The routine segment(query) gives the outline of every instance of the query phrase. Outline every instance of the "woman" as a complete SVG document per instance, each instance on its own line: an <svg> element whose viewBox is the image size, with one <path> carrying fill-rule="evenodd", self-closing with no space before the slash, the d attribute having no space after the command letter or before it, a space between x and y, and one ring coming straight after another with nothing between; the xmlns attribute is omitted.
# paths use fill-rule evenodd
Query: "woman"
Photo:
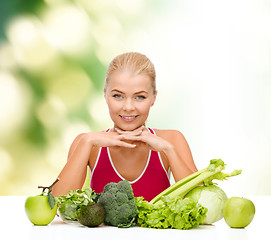
<svg viewBox="0 0 271 240"><path fill-rule="evenodd" d="M54 186L53 193L56 196L67 193L70 189L76 190L81 188L85 180L88 165L91 171L91 188L97 192L101 192L104 186L109 182L117 182L125 179L131 182L135 196L143 196L146 200L150 200L166 188L170 186L169 177L170 170L176 182L197 170L192 157L190 149L183 135L178 130L162 130L147 128L145 124L149 114L150 109L154 104L157 96L156 83L156 76L154 67L152 63L146 56L139 53L130 52L122 54L113 59L108 68L106 76L106 81L104 89L104 95L114 127L102 132L92 132L80 134L74 140L70 148L68 156L68 161L59 175L60 181Z"/></svg>

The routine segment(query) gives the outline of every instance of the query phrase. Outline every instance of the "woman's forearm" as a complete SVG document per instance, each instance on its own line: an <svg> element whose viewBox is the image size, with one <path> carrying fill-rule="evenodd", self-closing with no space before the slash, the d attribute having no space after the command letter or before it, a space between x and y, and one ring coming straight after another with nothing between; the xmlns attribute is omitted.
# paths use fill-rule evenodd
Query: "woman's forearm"
<svg viewBox="0 0 271 240"><path fill-rule="evenodd" d="M166 157L168 160L171 171L176 182L189 175L193 173L193 172L187 165L175 149L176 148L172 145L170 144L165 147L165 148L162 152Z"/></svg>
<svg viewBox="0 0 271 240"><path fill-rule="evenodd" d="M69 190L74 190L81 189L85 180L86 175L89 156L92 148L92 144L89 140L84 137L82 137L78 143L76 147L69 157L69 158L66 164L59 175L59 182L53 187L52 194L55 196L63 195L67 194Z"/></svg>

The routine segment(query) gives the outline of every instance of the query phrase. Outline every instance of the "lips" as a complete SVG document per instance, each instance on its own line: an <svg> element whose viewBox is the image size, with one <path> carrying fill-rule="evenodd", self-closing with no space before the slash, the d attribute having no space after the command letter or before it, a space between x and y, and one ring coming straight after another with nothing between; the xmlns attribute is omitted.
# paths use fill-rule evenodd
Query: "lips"
<svg viewBox="0 0 271 240"><path fill-rule="evenodd" d="M120 116L124 121L129 122L134 121L137 117L139 115L131 116L124 116L120 115Z"/></svg>

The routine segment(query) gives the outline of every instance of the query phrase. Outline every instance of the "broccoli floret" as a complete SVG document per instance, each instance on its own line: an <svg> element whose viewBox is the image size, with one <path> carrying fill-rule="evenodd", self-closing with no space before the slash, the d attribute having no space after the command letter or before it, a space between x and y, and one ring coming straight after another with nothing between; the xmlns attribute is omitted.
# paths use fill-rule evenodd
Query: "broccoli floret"
<svg viewBox="0 0 271 240"><path fill-rule="evenodd" d="M102 205L110 205L114 203L114 199L112 198L112 194L113 194L111 190L111 192L110 191L104 192L104 194L102 194L102 192L99 198L97 203L101 204Z"/></svg>
<svg viewBox="0 0 271 240"><path fill-rule="evenodd" d="M130 181L125 180L123 181L121 181L117 183L117 188L119 191L124 193L127 194L127 195L129 199L133 199L134 197L133 190L130 183L128 182Z"/></svg>
<svg viewBox="0 0 271 240"><path fill-rule="evenodd" d="M129 199L128 198L127 194L122 192L117 192L116 195L116 200L119 206L124 205L122 204L128 202Z"/></svg>
<svg viewBox="0 0 271 240"><path fill-rule="evenodd" d="M105 186L103 190L103 192L106 192L112 189L116 189L116 187L117 183L113 182L111 182L106 185Z"/></svg>
<svg viewBox="0 0 271 240"><path fill-rule="evenodd" d="M127 180L123 180L118 183L110 183L105 186L103 191L100 195L98 202L100 204L105 208L106 214L105 220L105 224L120 227L128 227L136 225L136 219L138 212L136 202L134 197L133 190L130 184Z"/></svg>

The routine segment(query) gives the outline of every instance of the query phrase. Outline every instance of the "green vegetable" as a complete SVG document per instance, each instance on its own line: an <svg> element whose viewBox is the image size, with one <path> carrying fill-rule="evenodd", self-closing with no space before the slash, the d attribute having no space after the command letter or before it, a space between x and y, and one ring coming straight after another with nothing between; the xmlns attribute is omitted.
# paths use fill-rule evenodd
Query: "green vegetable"
<svg viewBox="0 0 271 240"><path fill-rule="evenodd" d="M81 206L80 211L78 217L78 221L83 225L89 227L97 227L104 222L105 218L105 211L104 207L99 204L95 203L89 203L89 204L85 206Z"/></svg>
<svg viewBox="0 0 271 240"><path fill-rule="evenodd" d="M221 171L224 170L225 166L224 162L220 159L211 159L208 167L200 171L198 171L177 182L165 190L150 201L150 203L160 205L158 204L163 204L162 198L163 196L167 196L171 198L177 197L182 197L182 198L190 191L196 187L202 184L206 186L215 184L213 182L214 179L220 180L224 180L228 178L228 177L235 176L241 173L241 170L236 170L229 174Z"/></svg>
<svg viewBox="0 0 271 240"><path fill-rule="evenodd" d="M61 195L56 198L59 209L59 211L60 215L63 220L74 221L78 221L78 216L80 209L81 206L85 206L96 201L97 195L91 188L88 187L84 190L79 190L73 191L75 190L70 190L67 195Z"/></svg>
<svg viewBox="0 0 271 240"><path fill-rule="evenodd" d="M114 182L109 183L105 186L103 191L100 195L98 202L100 204L105 208L106 214L105 220L105 224L120 227L130 227L136 225L136 217L138 213L137 208L136 201L133 192L133 190L130 183L126 180L116 183L112 183Z"/></svg>
<svg viewBox="0 0 271 240"><path fill-rule="evenodd" d="M206 215L206 219L204 220L203 224L211 224L223 218L223 209L224 205L227 200L227 196L225 192L220 188L214 185L209 185L211 186L200 186L195 188L188 193L185 197L190 199L200 204L204 207L208 209L208 211Z"/></svg>
<svg viewBox="0 0 271 240"><path fill-rule="evenodd" d="M163 206L155 205L144 200L143 197L136 197L139 212L138 217L138 223L143 227L164 229L169 228L173 228L187 230L196 227L203 222L206 216L207 209L195 202L188 198L184 199L178 196L172 199L168 197L162 197L161 200L163 202Z"/></svg>

